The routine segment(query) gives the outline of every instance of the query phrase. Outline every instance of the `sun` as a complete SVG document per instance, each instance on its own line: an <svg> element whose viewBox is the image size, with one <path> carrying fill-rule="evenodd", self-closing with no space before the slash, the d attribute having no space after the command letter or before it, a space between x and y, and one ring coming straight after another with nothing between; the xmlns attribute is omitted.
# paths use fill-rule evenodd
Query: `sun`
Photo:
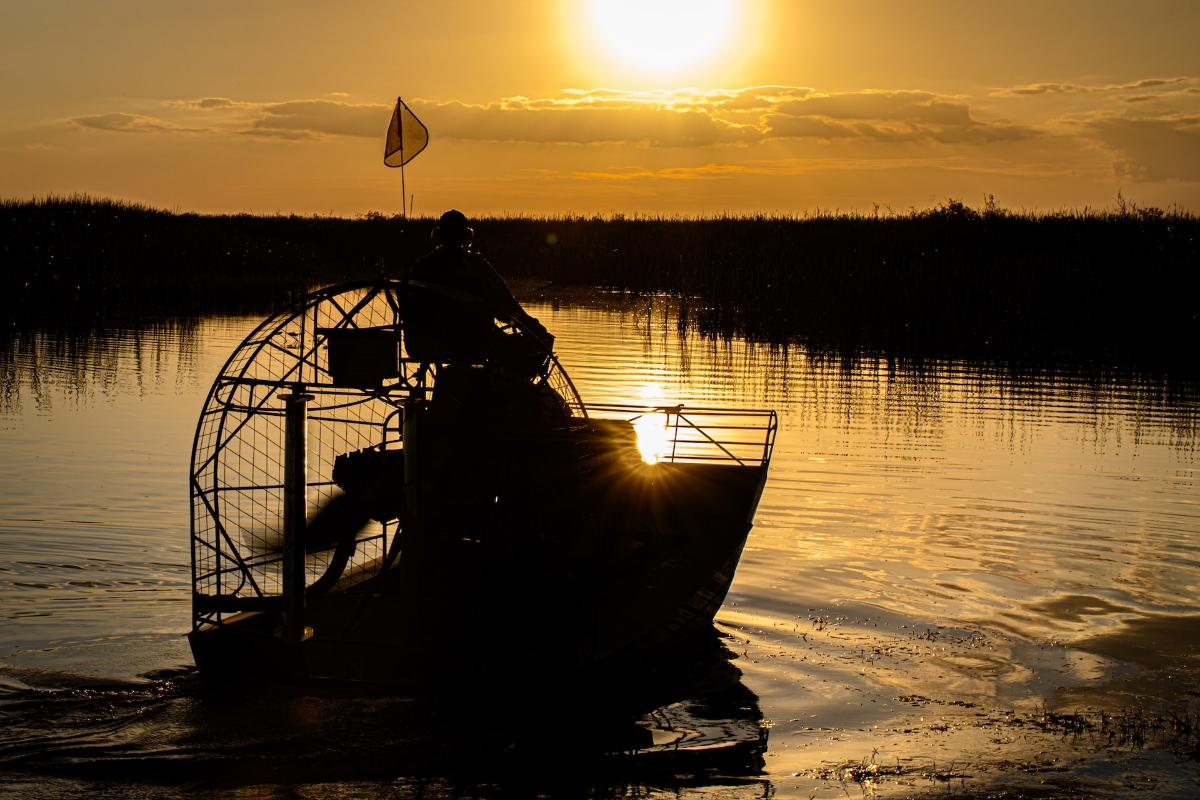
<svg viewBox="0 0 1200 800"><path fill-rule="evenodd" d="M590 26L604 47L621 60L632 66L649 71L664 72L691 66L718 53L731 37L735 23L735 0L588 0L588 17Z"/></svg>

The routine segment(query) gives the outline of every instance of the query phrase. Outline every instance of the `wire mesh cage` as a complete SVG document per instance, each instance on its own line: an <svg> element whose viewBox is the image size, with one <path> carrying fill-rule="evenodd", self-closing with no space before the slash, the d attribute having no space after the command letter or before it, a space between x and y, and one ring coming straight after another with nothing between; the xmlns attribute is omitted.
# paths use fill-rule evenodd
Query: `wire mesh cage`
<svg viewBox="0 0 1200 800"><path fill-rule="evenodd" d="M410 358L403 347L404 305L408 285L394 280L342 285L318 290L262 322L235 349L213 383L198 422L193 447L190 484L194 627L219 623L227 614L267 607L282 594L289 402L304 402L306 471L301 489L306 516L311 516L338 492L333 471L340 456L365 451L401 451L404 412L408 401L428 398L436 389L437 363ZM359 534L339 580L351 584L375 575L396 557L400 520L372 520ZM545 365L532 379L553 389L571 415L587 416L575 388L552 354L547 351ZM305 554L304 583L310 586L329 570L335 554L333 545ZM515 325L500 325L501 332L516 333Z"/></svg>

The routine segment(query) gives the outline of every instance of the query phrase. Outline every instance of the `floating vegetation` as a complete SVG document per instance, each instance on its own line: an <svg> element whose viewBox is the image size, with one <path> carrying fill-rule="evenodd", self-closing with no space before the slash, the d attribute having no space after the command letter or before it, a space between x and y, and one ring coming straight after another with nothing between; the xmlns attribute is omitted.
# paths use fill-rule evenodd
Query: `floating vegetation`
<svg viewBox="0 0 1200 800"><path fill-rule="evenodd" d="M1013 716L1013 724L1032 726L1048 732L1070 737L1087 737L1091 745L1114 749L1140 749L1150 747L1159 747L1193 759L1200 758L1200 708L1186 707L1181 710L1169 709L1161 713L1155 713L1139 708L1127 708L1115 712L1092 710L1070 713L1056 713L1044 709L1038 714L1028 717Z"/></svg>
<svg viewBox="0 0 1200 800"><path fill-rule="evenodd" d="M825 764L806 773L808 778L840 785L849 797L848 785L857 785L857 794L866 797L894 793L900 786L924 796L920 786L932 787L932 793L987 797L1059 797L1081 791L1079 765L1098 758L1109 762L1109 768L1124 771L1126 759L1160 750L1182 760L1200 760L1200 715L1194 705L1184 710L1168 710L1161 714L1134 707L1112 712L1091 709L1067 713L1051 711L1044 707L1037 712L989 714L966 724L966 729L1014 728L1031 734L1020 757L995 760L980 752L955 761L941 762L921 755L883 755L878 748L861 760ZM923 725L920 729L935 736L946 735L953 727L936 723ZM896 698L917 703L939 703L917 695ZM1047 748L1046 736L1058 740L1058 745ZM1134 767L1126 778L1141 775ZM918 729L905 729L903 733L915 733Z"/></svg>
<svg viewBox="0 0 1200 800"><path fill-rule="evenodd" d="M939 765L935 762L902 764L898 757L894 764L878 761L879 750L874 750L869 758L820 768L812 771L811 778L844 784L856 783L864 796L872 796L879 785L889 779L918 778L935 783L948 784L952 781L958 781L961 786L972 775L954 763Z"/></svg>

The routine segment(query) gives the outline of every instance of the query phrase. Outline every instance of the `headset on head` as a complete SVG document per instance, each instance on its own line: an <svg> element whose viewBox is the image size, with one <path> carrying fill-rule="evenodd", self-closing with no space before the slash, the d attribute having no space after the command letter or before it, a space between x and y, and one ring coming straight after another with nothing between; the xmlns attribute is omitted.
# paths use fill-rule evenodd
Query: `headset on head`
<svg viewBox="0 0 1200 800"><path fill-rule="evenodd" d="M431 239L435 245L450 246L468 246L473 242L474 230L469 226L467 218L462 213L453 209L444 213L431 231ZM446 235L453 233L453 238Z"/></svg>

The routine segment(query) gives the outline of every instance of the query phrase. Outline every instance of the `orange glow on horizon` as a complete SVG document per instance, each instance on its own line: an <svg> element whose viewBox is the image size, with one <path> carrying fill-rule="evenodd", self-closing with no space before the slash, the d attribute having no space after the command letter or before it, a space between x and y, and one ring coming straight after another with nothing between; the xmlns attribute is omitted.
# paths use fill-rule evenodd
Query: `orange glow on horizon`
<svg viewBox="0 0 1200 800"><path fill-rule="evenodd" d="M1109 208L1120 197L1141 206L1200 208L1200 130L1200 63L1193 54L1200 4L1098 4L1072 0L1026 8L1020 4L939 4L937 14L882 0L849 4L823 0L545 0L517 4L463 0L452 14L436 3L354 9L344 4L227 4L209 5L148 4L139 24L127 24L104 4L80 4L67 16L53 3L12 4L0 36L13 79L0 118L0 170L5 198L84 194L201 213L398 214L405 201L416 216L434 216L453 206L473 215L635 215L694 216L925 209L954 198L975 206L987 195L1007 209ZM430 146L399 175L381 164L384 133L399 94L429 129ZM211 42L221 42L222 59L211 58Z"/></svg>

